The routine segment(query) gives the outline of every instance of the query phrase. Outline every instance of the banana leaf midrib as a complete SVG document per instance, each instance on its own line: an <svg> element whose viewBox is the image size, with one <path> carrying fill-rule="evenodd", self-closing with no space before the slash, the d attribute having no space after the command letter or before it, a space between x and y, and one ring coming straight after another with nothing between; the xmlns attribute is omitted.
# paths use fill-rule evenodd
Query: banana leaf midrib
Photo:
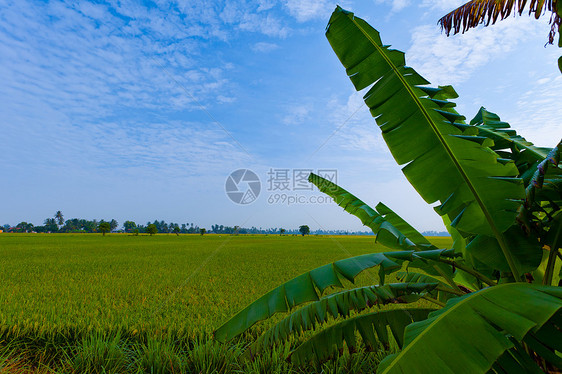
<svg viewBox="0 0 562 374"><path fill-rule="evenodd" d="M396 75L400 80L414 101L433 131L440 141L440 143L447 153L469 188L483 213L493 232L507 261L516 281L520 281L519 272L506 244L502 234L496 226L489 212L468 176L441 134L435 127L429 115L417 96L413 92L409 84L400 73L396 67L380 47L362 27L356 21L354 17L350 19L363 34L371 43L392 69Z"/></svg>

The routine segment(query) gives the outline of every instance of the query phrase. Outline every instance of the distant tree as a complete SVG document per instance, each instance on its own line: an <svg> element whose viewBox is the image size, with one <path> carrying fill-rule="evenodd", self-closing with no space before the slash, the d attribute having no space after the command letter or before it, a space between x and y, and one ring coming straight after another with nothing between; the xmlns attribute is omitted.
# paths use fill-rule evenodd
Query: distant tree
<svg viewBox="0 0 562 374"><path fill-rule="evenodd" d="M114 219L113 219L109 222L110 224L110 231L114 231L118 226L118 222Z"/></svg>
<svg viewBox="0 0 562 374"><path fill-rule="evenodd" d="M25 233L33 231L33 224L25 222L21 222L17 225L16 226L17 232L20 232Z"/></svg>
<svg viewBox="0 0 562 374"><path fill-rule="evenodd" d="M201 228L200 231L200 235L204 235L206 233L206 229L205 228Z"/></svg>
<svg viewBox="0 0 562 374"><path fill-rule="evenodd" d="M158 232L158 230L155 224L149 224L146 228L146 232L150 234L150 237Z"/></svg>
<svg viewBox="0 0 562 374"><path fill-rule="evenodd" d="M65 223L64 218L62 213L59 209L59 211L57 211L54 217L56 219L59 226L61 226Z"/></svg>
<svg viewBox="0 0 562 374"><path fill-rule="evenodd" d="M169 233L170 231L168 224L163 220L160 223L159 231L165 233Z"/></svg>
<svg viewBox="0 0 562 374"><path fill-rule="evenodd" d="M136 236L140 235L139 234L139 229L137 228L136 227L133 231L133 235Z"/></svg>
<svg viewBox="0 0 562 374"><path fill-rule="evenodd" d="M285 229L281 228L280 230L280 234L281 236L287 231Z"/></svg>
<svg viewBox="0 0 562 374"><path fill-rule="evenodd" d="M48 218L44 220L45 230L50 232L54 232L58 231L58 226L55 218Z"/></svg>
<svg viewBox="0 0 562 374"><path fill-rule="evenodd" d="M236 235L240 234L239 233L239 228L240 230L239 226L234 226L233 230L233 234Z"/></svg>
<svg viewBox="0 0 562 374"><path fill-rule="evenodd" d="M137 226L135 222L127 220L128 221L125 221L123 225L126 232L133 232L136 228Z"/></svg>
<svg viewBox="0 0 562 374"><path fill-rule="evenodd" d="M303 236L310 234L310 230L309 226L305 225L301 225L299 228L299 231L302 235Z"/></svg>
<svg viewBox="0 0 562 374"><path fill-rule="evenodd" d="M108 233L111 229L110 223L108 222L101 222L98 227L99 231L102 232L102 233L104 237L107 231Z"/></svg>
<svg viewBox="0 0 562 374"><path fill-rule="evenodd" d="M173 229L173 231L178 237L180 232L181 231L179 226L177 225L175 225Z"/></svg>

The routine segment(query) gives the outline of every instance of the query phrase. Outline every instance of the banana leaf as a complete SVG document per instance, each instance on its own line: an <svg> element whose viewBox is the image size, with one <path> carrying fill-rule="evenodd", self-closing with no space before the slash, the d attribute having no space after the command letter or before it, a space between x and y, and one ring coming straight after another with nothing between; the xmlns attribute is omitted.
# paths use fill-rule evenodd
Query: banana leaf
<svg viewBox="0 0 562 374"><path fill-rule="evenodd" d="M243 309L225 323L214 332L215 339L222 342L228 341L241 334L258 322L266 319L279 312L287 312L300 305L305 303L319 300L323 292L329 287L343 287L342 280L346 279L351 282L364 270L378 266L380 282L383 283L384 276L400 269L405 261L409 263L411 267L422 266L426 268L428 263L444 258L454 258L456 255L453 250L438 249L425 251L402 251L366 254L337 261L320 267L305 273L287 282L267 293Z"/></svg>
<svg viewBox="0 0 562 374"><path fill-rule="evenodd" d="M431 245L422 235L410 226L408 232L413 238L408 237L390 222L385 217L358 198L341 187L334 183L313 173L308 176L308 180L329 196L333 198L336 203L349 213L359 218L363 224L371 229L376 236L376 241L392 249L412 250L419 246L424 246Z"/></svg>
<svg viewBox="0 0 562 374"><path fill-rule="evenodd" d="M424 274L413 272L408 271L406 272L398 272L395 277L400 281L409 284L427 284L436 283L437 285L434 290L430 290L427 295L442 302L446 302L450 298L464 295L467 292L462 292L459 287L452 288L451 286L444 282L440 279Z"/></svg>
<svg viewBox="0 0 562 374"><path fill-rule="evenodd" d="M381 202L379 202L376 207L377 212L382 216L402 233L408 238L414 242L418 248L424 249L434 249L437 248L426 239L420 232L415 229L408 223L397 214L384 204Z"/></svg>
<svg viewBox="0 0 562 374"><path fill-rule="evenodd" d="M365 347L371 352L380 346L387 349L392 342L396 342L398 346L402 348L404 329L411 323L425 319L435 309L409 308L384 311L379 311L353 317L328 327L315 335L300 345L290 353L288 359L298 364L313 362L321 362L331 358L334 354L343 350L345 345L352 352L356 351L358 344L355 333L359 332Z"/></svg>
<svg viewBox="0 0 562 374"><path fill-rule="evenodd" d="M372 307L393 303L411 303L417 301L427 293L436 288L438 284L418 282L410 284L406 283L397 283L380 286L367 286L343 291L328 295L293 312L263 333L247 350L246 355L255 355L275 344L287 339L293 334L316 328L318 324L326 323L330 318L349 317L351 311L359 312Z"/></svg>
<svg viewBox="0 0 562 374"><path fill-rule="evenodd" d="M376 237L377 242L393 249L399 249L428 250L437 249L425 237L393 211L382 203L379 203L375 210L355 196L343 188L332 182L313 173L308 176L308 180L319 188L319 190L331 197L347 212L359 218L363 224L371 228ZM423 269L430 274L441 276L454 286L452 268L444 264L432 264Z"/></svg>
<svg viewBox="0 0 562 374"><path fill-rule="evenodd" d="M501 121L500 117L496 114L488 111L482 106L476 116L470 121L470 125L478 127L479 135L488 137L494 141L493 150L498 151L506 149L510 149L512 154L524 153L528 154L528 161L533 162L539 162L545 159L551 149L547 148L537 147L518 134L510 126L507 122ZM516 157L509 157L516 162ZM518 164L518 170L522 171Z"/></svg>
<svg viewBox="0 0 562 374"><path fill-rule="evenodd" d="M506 351L515 347L513 340L537 346L535 340L548 349L555 350L561 344L553 345L560 335L562 300L562 288L518 283L510 283L484 289L468 295L450 300L444 308L430 314L428 319L410 324L405 330L405 341L402 351L383 360L378 368L377 373L402 373L406 372L427 373L487 373ZM555 328L542 329L549 324Z"/></svg>
<svg viewBox="0 0 562 374"><path fill-rule="evenodd" d="M463 117L438 95L444 92L446 96L455 96L445 91L453 89L427 87L428 82L412 69L406 66L404 54L383 45L378 32L364 21L338 6L329 21L326 35L356 89L361 90L371 86L364 97L365 101L381 130L385 141L398 164L405 165L402 169L406 177L427 203L440 202L435 209L441 216L447 216L453 226L465 237L481 234L496 238L517 279L519 273L503 234L515 222L516 212L524 197L524 187L514 162L502 160L491 148L493 141L486 137L474 135L473 126L466 125Z"/></svg>

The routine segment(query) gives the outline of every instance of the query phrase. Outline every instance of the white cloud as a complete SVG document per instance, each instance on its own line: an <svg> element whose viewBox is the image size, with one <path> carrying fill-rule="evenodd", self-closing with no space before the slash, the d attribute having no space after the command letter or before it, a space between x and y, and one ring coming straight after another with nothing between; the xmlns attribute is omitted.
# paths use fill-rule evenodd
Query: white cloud
<svg viewBox="0 0 562 374"><path fill-rule="evenodd" d="M258 0L258 4L259 4L257 11L259 12L264 11L266 11L272 8L276 5L276 1L274 0Z"/></svg>
<svg viewBox="0 0 562 374"><path fill-rule="evenodd" d="M513 50L523 41L528 40L536 35L542 35L540 22L528 17L519 17L504 20L495 25L471 30L461 35L446 37L433 25L419 26L412 31L412 44L407 53L407 64L414 67L423 76L434 84L456 84L467 80L476 69L497 58Z"/></svg>
<svg viewBox="0 0 562 374"><path fill-rule="evenodd" d="M279 48L278 44L273 43L261 42L257 42L259 43L255 43L252 47L252 50L256 52L261 52L265 53L270 52Z"/></svg>
<svg viewBox="0 0 562 374"><path fill-rule="evenodd" d="M423 7L427 7L432 10L441 11L446 11L448 12L455 9L466 2L465 0L423 0L420 5Z"/></svg>
<svg viewBox="0 0 562 374"><path fill-rule="evenodd" d="M514 110L503 115L502 119L508 121L517 132L528 140L539 146L549 147L553 147L562 139L562 127L561 123L562 113L562 105L560 105L560 92L562 92L562 76L557 71L545 77L535 80L530 89L521 95Z"/></svg>
<svg viewBox="0 0 562 374"><path fill-rule="evenodd" d="M283 0L284 5L292 16L296 18L298 22L303 22L315 19L320 19L324 20L328 18L334 7L333 3L327 0Z"/></svg>
<svg viewBox="0 0 562 374"><path fill-rule="evenodd" d="M392 6L391 11L392 12L397 12L405 8L410 5L410 0L375 0L375 3L380 4L387 4Z"/></svg>
<svg viewBox="0 0 562 374"><path fill-rule="evenodd" d="M283 117L282 122L287 125L298 125L303 123L309 116L312 109L312 106L308 104L301 104L299 105L294 105L288 108L288 113Z"/></svg>
<svg viewBox="0 0 562 374"><path fill-rule="evenodd" d="M345 151L358 151L362 152L369 151L374 151L378 152L386 150L386 146L378 129L375 120L371 115L363 99L363 93L359 92L351 93L344 104L340 103L336 100L333 100L330 105L333 111L331 117L333 122L338 130L334 137L334 141L338 147Z"/></svg>
<svg viewBox="0 0 562 374"><path fill-rule="evenodd" d="M283 24L281 20L274 16L269 14L264 17L260 14L254 13L244 13L242 16L238 24L239 30L254 32L259 32L267 36L284 38L289 35L291 29Z"/></svg>
<svg viewBox="0 0 562 374"><path fill-rule="evenodd" d="M103 6L84 5L75 9L58 2L43 6L17 4L4 7L0 17L0 79L3 85L0 96L3 108L0 115L3 132L1 143L2 157L16 164L24 163L33 167L55 168L59 166L80 168L86 170L107 167L118 170L134 167L156 172L201 173L245 157L228 136L201 112L200 104L207 108L236 100L232 85L226 73L234 65L219 60L211 62L200 54L205 48L204 42L183 39L183 31L167 21L178 15L158 13L158 9L148 10L135 4L118 3L117 12L135 17L126 27L122 18L115 17ZM184 111L199 113L204 122L171 120L166 124L164 113L180 113ZM140 28L149 31L135 34Z"/></svg>

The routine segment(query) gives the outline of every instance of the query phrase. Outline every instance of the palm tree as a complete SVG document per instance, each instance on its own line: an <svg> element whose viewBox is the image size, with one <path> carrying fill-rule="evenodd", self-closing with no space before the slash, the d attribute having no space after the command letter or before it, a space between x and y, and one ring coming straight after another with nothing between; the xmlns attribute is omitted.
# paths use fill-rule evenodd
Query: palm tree
<svg viewBox="0 0 562 374"><path fill-rule="evenodd" d="M553 44L554 39L562 20L562 1L556 0L471 0L441 18L438 22L448 37L452 30L454 35L462 31L463 33L469 29L474 28L483 22L487 27L490 23L494 24L498 19L502 20L508 17L512 11L517 12L521 15L526 8L528 2L529 15L534 14L536 20L548 12L552 12L550 21L551 27L548 44Z"/></svg>
<svg viewBox="0 0 562 374"><path fill-rule="evenodd" d="M62 212L60 211L61 210L57 211L54 217L57 220L58 224L58 225L62 226L64 224L64 220Z"/></svg>

